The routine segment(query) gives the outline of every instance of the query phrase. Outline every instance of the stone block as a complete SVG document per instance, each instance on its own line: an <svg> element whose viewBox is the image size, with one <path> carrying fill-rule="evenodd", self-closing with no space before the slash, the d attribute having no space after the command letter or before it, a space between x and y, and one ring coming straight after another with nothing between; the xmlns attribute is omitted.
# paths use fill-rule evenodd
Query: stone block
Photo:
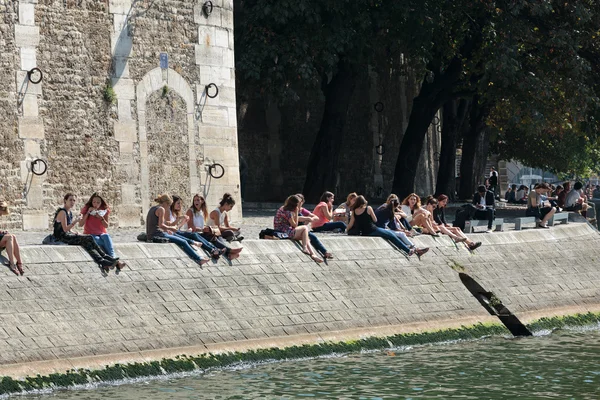
<svg viewBox="0 0 600 400"><path fill-rule="evenodd" d="M224 66L231 69L235 68L235 60L234 51L228 48L223 51L223 66Z"/></svg>
<svg viewBox="0 0 600 400"><path fill-rule="evenodd" d="M121 200L122 204L135 204L137 200L138 196L137 195L137 185L129 184L122 184L121 187Z"/></svg>
<svg viewBox="0 0 600 400"><path fill-rule="evenodd" d="M211 26L200 25L198 28L198 45L206 47L215 46L215 27Z"/></svg>
<svg viewBox="0 0 600 400"><path fill-rule="evenodd" d="M233 9L228 9L230 10L223 9L221 12L221 26L230 30L233 31L234 27L234 20Z"/></svg>
<svg viewBox="0 0 600 400"><path fill-rule="evenodd" d="M117 106L117 111L119 120L130 120L132 119L131 110L131 101L129 100L123 99L118 101Z"/></svg>
<svg viewBox="0 0 600 400"><path fill-rule="evenodd" d="M221 17L222 9L213 3L213 11L208 17L203 13L202 9L203 1L194 6L194 22L199 25L220 26L222 18Z"/></svg>
<svg viewBox="0 0 600 400"><path fill-rule="evenodd" d="M37 47L39 44L40 35L39 34L39 27L35 26L19 25L15 25L15 45L18 47Z"/></svg>
<svg viewBox="0 0 600 400"><path fill-rule="evenodd" d="M133 45L133 39L129 35L127 29L124 29L119 32L114 33L111 37L111 51L113 56L126 58L130 56Z"/></svg>
<svg viewBox="0 0 600 400"><path fill-rule="evenodd" d="M129 64L128 60L129 60L126 56L116 55L113 58L113 62L114 76L117 78L130 78Z"/></svg>
<svg viewBox="0 0 600 400"><path fill-rule="evenodd" d="M41 153L40 146L39 142L32 140L24 140L24 153L26 158L32 160L41 156Z"/></svg>
<svg viewBox="0 0 600 400"><path fill-rule="evenodd" d="M19 5L19 24L22 25L35 26L35 4L29 4L20 2Z"/></svg>
<svg viewBox="0 0 600 400"><path fill-rule="evenodd" d="M118 223L119 227L140 227L142 224L142 207L133 205L122 205L115 207L115 211L118 216Z"/></svg>
<svg viewBox="0 0 600 400"><path fill-rule="evenodd" d="M80 246L74 246L62 245L60 246L44 246L43 249L52 262L83 262L92 261L91 256Z"/></svg>
<svg viewBox="0 0 600 400"><path fill-rule="evenodd" d="M133 80L128 78L112 78L112 85L115 92L119 101L123 99L128 100L135 100L135 86Z"/></svg>
<svg viewBox="0 0 600 400"><path fill-rule="evenodd" d="M215 45L218 47L223 47L228 48L229 46L229 33L227 29L217 27L216 29L215 27Z"/></svg>
<svg viewBox="0 0 600 400"><path fill-rule="evenodd" d="M18 121L18 125L19 137L23 139L44 139L45 137L43 121L39 118L19 117Z"/></svg>
<svg viewBox="0 0 600 400"><path fill-rule="evenodd" d="M37 67L36 49L32 47L22 47L20 50L20 65L22 70L28 71L36 67Z"/></svg>
<svg viewBox="0 0 600 400"><path fill-rule="evenodd" d="M217 107L205 106L202 111L202 115L201 120L202 124L207 125L225 126L229 126L229 120L228 109L225 107Z"/></svg>
<svg viewBox="0 0 600 400"><path fill-rule="evenodd" d="M197 65L201 65L222 66L224 61L223 55L224 49L216 47L207 47L203 45L195 45L195 56Z"/></svg>
<svg viewBox="0 0 600 400"><path fill-rule="evenodd" d="M32 94L25 94L22 100L22 116L32 118L37 118L39 115L38 100L36 95Z"/></svg>
<svg viewBox="0 0 600 400"><path fill-rule="evenodd" d="M129 13L132 6L132 0L109 0L109 13L116 14L125 14L125 15Z"/></svg>
<svg viewBox="0 0 600 400"><path fill-rule="evenodd" d="M130 155L129 156L133 154L133 142L119 142L119 152L121 156L128 155Z"/></svg>
<svg viewBox="0 0 600 400"><path fill-rule="evenodd" d="M235 105L233 107L229 107L228 110L230 111L228 112L229 118L229 126L232 127L237 127L237 112Z"/></svg>
<svg viewBox="0 0 600 400"><path fill-rule="evenodd" d="M190 258L180 249L174 244L162 244L148 243L146 244L139 244L141 250L145 253L147 258L153 259L164 258Z"/></svg>
<svg viewBox="0 0 600 400"><path fill-rule="evenodd" d="M128 122L115 122L113 126L114 128L114 137L117 141L122 142L137 142L137 129L135 121L130 121Z"/></svg>
<svg viewBox="0 0 600 400"><path fill-rule="evenodd" d="M41 184L41 180L40 177L33 175L32 180L28 189L26 200L27 200L27 207L35 209L40 209L43 205L43 192Z"/></svg>
<svg viewBox="0 0 600 400"><path fill-rule="evenodd" d="M121 243L116 245L115 244L115 248L119 256L120 256L124 259L130 260L135 259L146 259L146 255L140 247L140 244L136 243Z"/></svg>
<svg viewBox="0 0 600 400"><path fill-rule="evenodd" d="M27 231L28 230L47 230L49 226L49 217L47 213L43 212L37 213L27 213L22 215L22 222L23 230Z"/></svg>

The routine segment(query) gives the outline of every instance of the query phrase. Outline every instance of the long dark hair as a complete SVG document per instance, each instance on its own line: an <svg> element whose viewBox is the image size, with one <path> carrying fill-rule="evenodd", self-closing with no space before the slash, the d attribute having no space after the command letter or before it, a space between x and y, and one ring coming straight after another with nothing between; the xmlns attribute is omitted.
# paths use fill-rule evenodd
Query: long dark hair
<svg viewBox="0 0 600 400"><path fill-rule="evenodd" d="M363 195L358 195L360 196L357 196L352 206L351 205L351 210L353 211L363 206L369 204Z"/></svg>
<svg viewBox="0 0 600 400"><path fill-rule="evenodd" d="M170 209L171 215L176 215L174 216L179 217L181 212L181 208L178 212L174 208L176 203L182 199L178 196L174 195L173 194L172 199L173 200L170 206Z"/></svg>
<svg viewBox="0 0 600 400"><path fill-rule="evenodd" d="M94 193L93 193L89 199L85 204L85 208L86 207L90 208L94 206L92 205L94 197L95 198L99 198L101 202L101 204L100 209L104 210L108 209L108 206L106 202L101 195L96 192ZM65 200L69 198L67 196L67 198Z"/></svg>
<svg viewBox="0 0 600 400"><path fill-rule="evenodd" d="M325 191L320 198L319 202L328 202L330 198L334 196L334 193L327 191Z"/></svg>
<svg viewBox="0 0 600 400"><path fill-rule="evenodd" d="M193 196L193 198L191 207L193 214L195 214L201 211L206 221L208 218L208 214L206 202L204 197L198 193ZM200 208L201 209L196 209L194 202L196 197L200 198L202 200L202 204Z"/></svg>
<svg viewBox="0 0 600 400"><path fill-rule="evenodd" d="M235 201L231 195L232 194L226 193L225 193L222 198L219 204L221 205L219 206L229 205L233 206L235 205Z"/></svg>

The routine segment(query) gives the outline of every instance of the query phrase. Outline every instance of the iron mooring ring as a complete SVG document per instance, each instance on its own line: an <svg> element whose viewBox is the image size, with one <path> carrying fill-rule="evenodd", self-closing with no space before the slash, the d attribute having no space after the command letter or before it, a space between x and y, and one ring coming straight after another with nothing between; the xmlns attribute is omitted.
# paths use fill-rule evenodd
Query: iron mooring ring
<svg viewBox="0 0 600 400"><path fill-rule="evenodd" d="M378 102L374 104L374 107L375 111L380 113L381 112L384 110L384 104L382 102Z"/></svg>
<svg viewBox="0 0 600 400"><path fill-rule="evenodd" d="M215 83L211 83L207 85L206 84L205 89L207 97L212 98L214 98L218 96L219 90L216 84ZM210 88L214 88L215 89L215 93L213 95L209 94L209 90Z"/></svg>
<svg viewBox="0 0 600 400"><path fill-rule="evenodd" d="M213 5L212 1L209 0L204 3L202 7L202 10L206 17L207 17L212 13L213 9Z"/></svg>
<svg viewBox="0 0 600 400"><path fill-rule="evenodd" d="M380 144L375 147L375 150L378 155L382 155L385 154L385 148L383 144Z"/></svg>
<svg viewBox="0 0 600 400"><path fill-rule="evenodd" d="M39 158L32 161L31 162L31 172L35 175L36 175L40 176L46 173L47 169L47 162ZM42 168L40 171L36 171L36 168L35 168L38 163L42 163Z"/></svg>
<svg viewBox="0 0 600 400"><path fill-rule="evenodd" d="M213 164L209 166L209 171L210 176L216 179L219 179L224 176L225 171L223 166L221 164L217 163L213 163ZM220 173L215 172L217 172L220 168Z"/></svg>
<svg viewBox="0 0 600 400"><path fill-rule="evenodd" d="M30 82L34 84L37 84L41 82L43 78L43 74L41 70L39 68L35 67L27 72L27 76ZM32 77L35 72L38 72L39 74L39 79L35 80Z"/></svg>

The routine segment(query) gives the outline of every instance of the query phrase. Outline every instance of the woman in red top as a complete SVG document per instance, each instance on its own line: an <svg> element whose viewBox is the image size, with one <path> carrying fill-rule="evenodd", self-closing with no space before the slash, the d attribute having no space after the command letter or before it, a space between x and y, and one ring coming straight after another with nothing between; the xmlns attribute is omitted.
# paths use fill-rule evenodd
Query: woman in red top
<svg viewBox="0 0 600 400"><path fill-rule="evenodd" d="M317 216L318 220L312 222L311 226L314 232L335 231L344 233L346 229L346 224L341 221L332 222L333 216L333 205L335 198L333 192L325 191L321 197L319 202L313 211L313 214Z"/></svg>
<svg viewBox="0 0 600 400"><path fill-rule="evenodd" d="M94 193L81 210L82 219L80 220L79 225L84 227L84 234L90 235L99 246L110 256L118 260L115 254L112 240L110 236L107 232L110 210L106 202L98 193ZM116 268L120 270L126 264L117 260Z"/></svg>

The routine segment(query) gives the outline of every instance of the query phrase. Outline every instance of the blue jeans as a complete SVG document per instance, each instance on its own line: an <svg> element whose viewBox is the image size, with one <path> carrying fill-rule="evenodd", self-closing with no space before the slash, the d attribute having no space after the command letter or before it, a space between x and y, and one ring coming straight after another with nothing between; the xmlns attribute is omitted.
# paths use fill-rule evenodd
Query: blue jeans
<svg viewBox="0 0 600 400"><path fill-rule="evenodd" d="M345 223L341 221L336 221L338 222L330 222L326 223L319 227L313 229L314 232L319 232L332 231L336 229L338 229L342 231L340 232L345 232L346 228L346 224Z"/></svg>
<svg viewBox="0 0 600 400"><path fill-rule="evenodd" d="M186 239L187 239L201 243L201 247L205 250L209 252L213 252L217 248L207 240L200 235L200 234L194 232L190 232L178 231L174 234L177 236L180 236Z"/></svg>
<svg viewBox="0 0 600 400"><path fill-rule="evenodd" d="M167 238L170 242L175 244L181 248L189 257L195 261L199 261L202 259L194 249L190 245L193 241L184 237L175 235L168 234L160 231L155 234L155 236Z"/></svg>
<svg viewBox="0 0 600 400"><path fill-rule="evenodd" d="M322 255L323 255L328 252L322 243L313 232L309 232L309 239L312 246Z"/></svg>
<svg viewBox="0 0 600 400"><path fill-rule="evenodd" d="M95 242L103 249L105 253L112 257L115 257L115 255L113 243L111 238L109 234L105 233L106 234L96 235L91 235Z"/></svg>
<svg viewBox="0 0 600 400"><path fill-rule="evenodd" d="M377 227L367 236L372 236L381 237L393 243L397 247L407 253L410 252L409 248L397 237L393 231L392 231Z"/></svg>

